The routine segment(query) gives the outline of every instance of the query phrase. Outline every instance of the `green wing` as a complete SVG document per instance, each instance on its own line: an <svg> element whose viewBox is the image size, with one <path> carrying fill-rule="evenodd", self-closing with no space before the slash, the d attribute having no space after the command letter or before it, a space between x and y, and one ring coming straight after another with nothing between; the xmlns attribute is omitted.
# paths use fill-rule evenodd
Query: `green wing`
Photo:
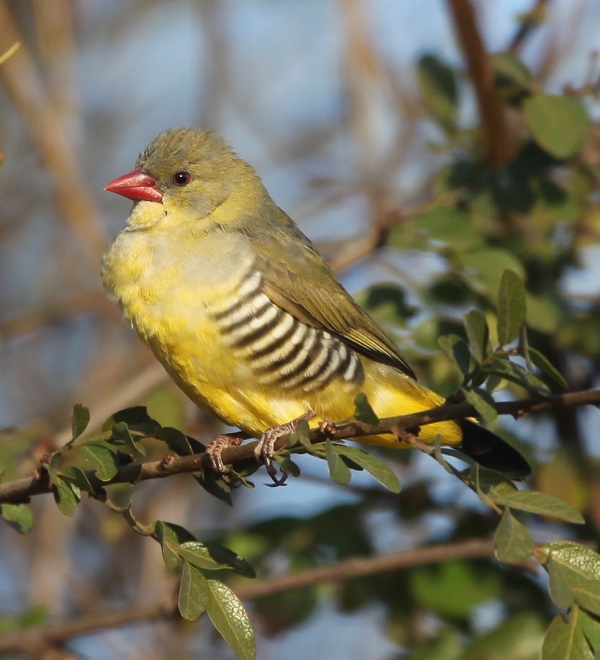
<svg viewBox="0 0 600 660"><path fill-rule="evenodd" d="M377 362L387 364L403 372L412 378L416 378L414 372L401 356L395 346L368 314L362 310L338 281L333 272L311 243L283 212L277 209L286 219L278 218L277 227L270 223L269 231L252 236L257 240L258 265L262 275L262 289L272 302L304 323L329 331L358 352Z"/></svg>

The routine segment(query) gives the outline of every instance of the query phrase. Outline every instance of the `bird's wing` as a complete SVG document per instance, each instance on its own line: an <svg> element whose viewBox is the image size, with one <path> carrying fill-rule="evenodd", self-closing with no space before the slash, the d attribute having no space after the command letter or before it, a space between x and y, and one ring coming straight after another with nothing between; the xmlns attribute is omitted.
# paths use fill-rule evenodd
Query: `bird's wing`
<svg viewBox="0 0 600 660"><path fill-rule="evenodd" d="M259 253L263 291L274 304L306 324L329 331L355 350L375 361L387 364L416 379L414 372L401 356L396 347L373 320L357 304L341 285L329 267L310 242L294 225L295 240L290 241L288 233L269 232L259 238L262 248ZM284 258L269 259L266 255L278 255L283 253Z"/></svg>

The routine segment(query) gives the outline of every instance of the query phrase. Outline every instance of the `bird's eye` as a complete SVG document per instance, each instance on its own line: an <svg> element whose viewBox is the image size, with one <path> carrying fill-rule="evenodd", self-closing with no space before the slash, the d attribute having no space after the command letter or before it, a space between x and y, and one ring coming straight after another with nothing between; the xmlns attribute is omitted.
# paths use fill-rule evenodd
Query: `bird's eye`
<svg viewBox="0 0 600 660"><path fill-rule="evenodd" d="M178 171L173 175L172 180L175 185L180 186L184 186L188 184L191 178L190 172L185 171Z"/></svg>

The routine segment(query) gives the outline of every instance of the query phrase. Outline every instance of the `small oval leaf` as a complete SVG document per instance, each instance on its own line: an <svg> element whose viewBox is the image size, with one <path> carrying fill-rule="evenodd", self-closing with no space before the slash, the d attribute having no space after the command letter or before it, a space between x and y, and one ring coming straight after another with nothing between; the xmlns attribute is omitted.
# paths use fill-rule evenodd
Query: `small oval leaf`
<svg viewBox="0 0 600 660"><path fill-rule="evenodd" d="M337 447L331 441L327 440L326 443L326 458L330 476L333 481L341 485L347 485L351 479L351 473L348 467L337 452Z"/></svg>
<svg viewBox="0 0 600 660"><path fill-rule="evenodd" d="M535 546L534 540L524 525L512 515L509 508L506 508L494 536L496 547L495 555L498 560L507 563L519 563L526 560L533 553Z"/></svg>
<svg viewBox="0 0 600 660"><path fill-rule="evenodd" d="M497 309L498 319L497 324L498 340L501 346L505 346L517 339L526 321L526 296L525 287L522 279L514 272L510 270L505 270L501 278L498 296L498 304Z"/></svg>
<svg viewBox="0 0 600 660"><path fill-rule="evenodd" d="M207 608L210 593L207 580L206 578L198 568L186 561L184 562L180 585L178 601L178 608L182 617L187 620L192 621L196 620Z"/></svg>

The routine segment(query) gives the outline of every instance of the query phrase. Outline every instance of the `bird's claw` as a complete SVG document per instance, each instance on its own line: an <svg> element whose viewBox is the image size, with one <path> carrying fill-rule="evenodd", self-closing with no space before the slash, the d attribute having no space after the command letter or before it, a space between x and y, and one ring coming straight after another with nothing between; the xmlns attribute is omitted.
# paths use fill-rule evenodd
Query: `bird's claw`
<svg viewBox="0 0 600 660"><path fill-rule="evenodd" d="M246 436L242 434L231 434L227 435L221 434L216 436L206 448L206 452L209 457L212 469L217 475L226 480L231 473L231 469L226 466L222 459L222 453L224 449L234 446L239 446L243 441Z"/></svg>
<svg viewBox="0 0 600 660"><path fill-rule="evenodd" d="M272 486L280 486L285 484L288 474L285 470L281 469L281 477L278 476L276 468L273 463L273 459L275 451L275 446L278 439L296 431L300 421L307 421L311 419L315 416L315 412L309 411L292 421L278 426L267 429L260 438L254 450L254 454L257 461L264 464L269 475L273 482Z"/></svg>

